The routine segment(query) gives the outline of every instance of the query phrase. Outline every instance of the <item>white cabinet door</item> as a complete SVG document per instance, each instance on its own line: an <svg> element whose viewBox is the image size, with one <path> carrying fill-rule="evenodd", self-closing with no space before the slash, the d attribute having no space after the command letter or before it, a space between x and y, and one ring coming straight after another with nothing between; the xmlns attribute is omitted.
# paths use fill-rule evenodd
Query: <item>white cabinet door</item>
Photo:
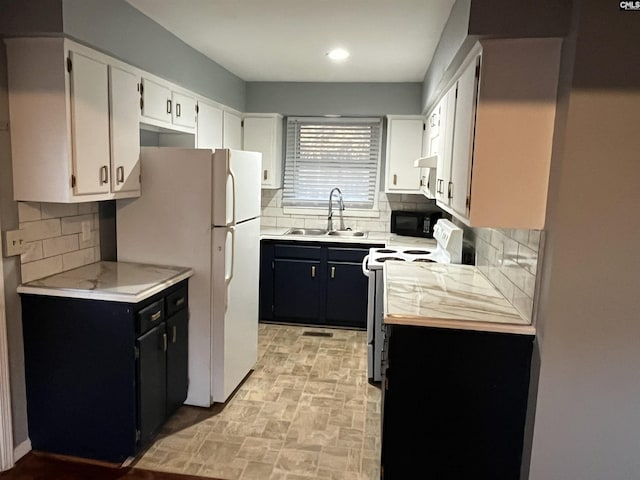
<svg viewBox="0 0 640 480"><path fill-rule="evenodd" d="M198 108L197 118L196 141L197 148L213 149L212 150L223 148L223 114L222 110L212 105L202 101L198 101Z"/></svg>
<svg viewBox="0 0 640 480"><path fill-rule="evenodd" d="M178 125L186 127L194 128L196 124L196 101L195 97L176 92L172 92L172 98L173 102L172 109L172 120L174 125Z"/></svg>
<svg viewBox="0 0 640 480"><path fill-rule="evenodd" d="M421 156L424 125L424 117L410 117L388 116L387 133L386 168L385 193L420 193L420 171L414 167L414 161Z"/></svg>
<svg viewBox="0 0 640 480"><path fill-rule="evenodd" d="M75 52L71 50L70 55L72 66L70 77L73 171L75 176L74 194L80 195L110 192L109 177L110 156L109 147L109 109L107 64Z"/></svg>
<svg viewBox="0 0 640 480"><path fill-rule="evenodd" d="M467 218L469 201L471 164L477 94L477 84L476 69L478 58L464 69L457 83L457 89L455 113L453 132L453 143L451 159L451 172L450 181L447 189L451 209L459 216Z"/></svg>
<svg viewBox="0 0 640 480"><path fill-rule="evenodd" d="M259 115L245 114L243 118L243 149L262 153L261 187L267 189L277 189L282 188L282 116L277 114L269 115Z"/></svg>
<svg viewBox="0 0 640 480"><path fill-rule="evenodd" d="M142 116L171 124L172 120L172 91L166 86L144 77L142 79L142 96L143 100L142 111Z"/></svg>
<svg viewBox="0 0 640 480"><path fill-rule="evenodd" d="M242 122L241 117L228 111L224 111L223 116L223 148L242 150Z"/></svg>
<svg viewBox="0 0 640 480"><path fill-rule="evenodd" d="M432 139L431 148L435 151L438 158L436 172L436 183L435 187L436 195L436 199L440 204L449 205L449 183L451 180L451 157L456 104L456 90L457 84L454 84L441 100L439 103L440 107L440 124L438 136Z"/></svg>
<svg viewBox="0 0 640 480"><path fill-rule="evenodd" d="M139 164L140 146L138 77L133 73L114 66L109 66L109 85L111 140L111 189L115 192L125 191L140 192L140 168Z"/></svg>

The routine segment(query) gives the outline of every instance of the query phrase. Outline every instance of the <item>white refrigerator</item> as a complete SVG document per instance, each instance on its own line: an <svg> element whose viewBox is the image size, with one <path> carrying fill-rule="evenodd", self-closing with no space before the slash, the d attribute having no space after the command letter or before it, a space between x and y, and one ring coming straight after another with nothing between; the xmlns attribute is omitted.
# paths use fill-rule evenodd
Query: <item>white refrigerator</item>
<svg viewBox="0 0 640 480"><path fill-rule="evenodd" d="M230 150L206 150L148 147L141 150L142 192L138 199L117 200L116 220L118 260L164 265L192 267L195 274L189 279L189 387L186 404L208 407L215 402L225 402L253 367L257 359L259 254L259 236L261 204L261 153Z"/></svg>

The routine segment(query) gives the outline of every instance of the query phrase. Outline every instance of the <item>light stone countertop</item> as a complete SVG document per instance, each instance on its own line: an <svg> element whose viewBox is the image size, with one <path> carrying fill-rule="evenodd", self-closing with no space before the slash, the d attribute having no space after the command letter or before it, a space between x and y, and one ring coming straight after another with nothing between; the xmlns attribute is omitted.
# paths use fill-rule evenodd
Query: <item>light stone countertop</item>
<svg viewBox="0 0 640 480"><path fill-rule="evenodd" d="M529 324L495 287L486 278L476 267L467 265L406 263L389 261L384 264L384 323L389 324L396 324L519 334L535 335L535 327Z"/></svg>
<svg viewBox="0 0 640 480"><path fill-rule="evenodd" d="M148 265L134 263L101 261L20 285L17 289L18 293L119 302L132 303L137 303L193 275L192 268Z"/></svg>

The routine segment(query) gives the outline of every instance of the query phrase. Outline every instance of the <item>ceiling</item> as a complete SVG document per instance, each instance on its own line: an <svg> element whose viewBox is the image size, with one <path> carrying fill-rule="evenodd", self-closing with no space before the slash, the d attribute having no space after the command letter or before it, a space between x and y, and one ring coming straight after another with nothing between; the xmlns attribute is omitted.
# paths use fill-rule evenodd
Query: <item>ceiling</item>
<svg viewBox="0 0 640 480"><path fill-rule="evenodd" d="M191 46L246 81L345 82L421 82L434 52L455 0L126 0L133 6ZM326 52L338 47L348 50L352 56L337 64L328 59Z"/></svg>

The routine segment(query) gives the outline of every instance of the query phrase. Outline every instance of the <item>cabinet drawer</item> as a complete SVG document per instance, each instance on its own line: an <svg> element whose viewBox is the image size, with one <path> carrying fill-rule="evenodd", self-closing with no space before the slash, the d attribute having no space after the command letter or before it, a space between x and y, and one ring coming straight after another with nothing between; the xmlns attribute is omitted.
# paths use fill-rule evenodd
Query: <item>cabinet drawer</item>
<svg viewBox="0 0 640 480"><path fill-rule="evenodd" d="M318 246L309 246L287 245L276 245L274 249L274 254L275 258L305 259L314 260L318 260L320 259L322 247Z"/></svg>
<svg viewBox="0 0 640 480"><path fill-rule="evenodd" d="M138 327L139 325L138 332L143 333L162 322L165 317L164 300L161 299L140 310L137 315Z"/></svg>
<svg viewBox="0 0 640 480"><path fill-rule="evenodd" d="M181 310L187 307L188 303L188 296L187 287L185 286L181 288L170 294L166 298L166 314L168 317Z"/></svg>
<svg viewBox="0 0 640 480"><path fill-rule="evenodd" d="M327 257L329 261L335 261L352 262L361 263L365 255L368 253L368 248L367 250L359 248L344 248L330 247L327 251Z"/></svg>

